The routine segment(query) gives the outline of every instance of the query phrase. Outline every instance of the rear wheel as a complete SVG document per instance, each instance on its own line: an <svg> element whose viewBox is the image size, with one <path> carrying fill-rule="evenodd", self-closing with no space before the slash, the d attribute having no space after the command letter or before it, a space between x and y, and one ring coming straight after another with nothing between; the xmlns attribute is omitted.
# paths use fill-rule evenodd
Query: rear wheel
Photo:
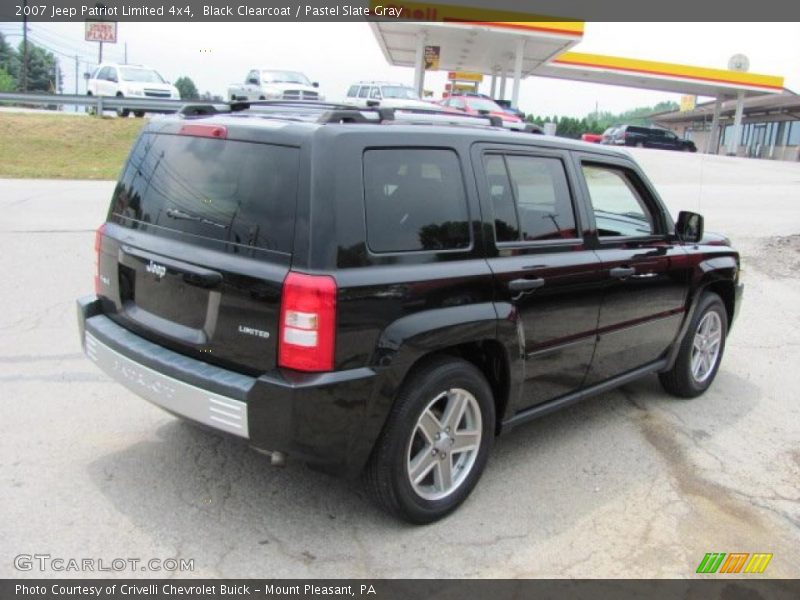
<svg viewBox="0 0 800 600"><path fill-rule="evenodd" d="M495 413L491 388L482 373L471 364L461 359L439 356L411 375L405 383L373 452L365 473L366 484L371 495L380 506L395 516L417 524L429 523L447 515L466 499L478 481L485 466L493 440Z"/></svg>
<svg viewBox="0 0 800 600"><path fill-rule="evenodd" d="M134 111L134 116L137 118L143 118L145 115L145 111Z"/></svg>
<svg viewBox="0 0 800 600"><path fill-rule="evenodd" d="M709 292L701 298L683 341L673 368L659 375L661 383L666 391L678 397L691 398L701 395L709 388L717 373L724 351L728 325L726 309L720 297L716 294Z"/></svg>

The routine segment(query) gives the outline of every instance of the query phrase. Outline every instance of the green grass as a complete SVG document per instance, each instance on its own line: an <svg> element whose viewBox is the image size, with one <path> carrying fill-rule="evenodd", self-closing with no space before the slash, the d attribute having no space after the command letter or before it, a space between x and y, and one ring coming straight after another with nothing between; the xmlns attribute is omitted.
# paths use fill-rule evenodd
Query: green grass
<svg viewBox="0 0 800 600"><path fill-rule="evenodd" d="M85 116L12 113L2 112L0 116L0 178L38 178L116 180L135 138L145 121L141 119L98 118Z"/></svg>

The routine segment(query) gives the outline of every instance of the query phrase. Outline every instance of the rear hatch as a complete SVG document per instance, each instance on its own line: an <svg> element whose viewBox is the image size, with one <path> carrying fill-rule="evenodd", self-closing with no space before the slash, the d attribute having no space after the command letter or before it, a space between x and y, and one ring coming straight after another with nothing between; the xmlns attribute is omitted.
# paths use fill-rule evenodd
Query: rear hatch
<svg viewBox="0 0 800 600"><path fill-rule="evenodd" d="M99 238L97 293L103 297L106 313L119 324L155 342L207 362L253 374L269 371L276 366L281 287L290 265L297 191L299 149L291 147L227 139L227 129L205 123L184 125L179 133L143 133L135 146L113 196L107 222Z"/></svg>

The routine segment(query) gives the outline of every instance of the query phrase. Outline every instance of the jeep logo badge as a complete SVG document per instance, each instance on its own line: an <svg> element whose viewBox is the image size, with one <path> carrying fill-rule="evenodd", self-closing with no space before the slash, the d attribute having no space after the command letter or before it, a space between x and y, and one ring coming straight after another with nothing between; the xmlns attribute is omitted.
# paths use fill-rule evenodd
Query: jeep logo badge
<svg viewBox="0 0 800 600"><path fill-rule="evenodd" d="M150 261L146 267L146 271L155 275L156 279L161 279L166 273L166 267L157 263Z"/></svg>

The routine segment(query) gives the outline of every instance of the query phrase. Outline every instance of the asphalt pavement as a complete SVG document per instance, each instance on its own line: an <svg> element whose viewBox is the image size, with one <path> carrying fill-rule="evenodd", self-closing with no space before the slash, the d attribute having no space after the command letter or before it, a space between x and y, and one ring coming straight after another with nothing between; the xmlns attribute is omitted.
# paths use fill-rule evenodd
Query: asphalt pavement
<svg viewBox="0 0 800 600"><path fill-rule="evenodd" d="M702 397L691 401L671 399L651 377L517 429L498 440L483 479L469 500L453 516L427 527L413 527L391 520L368 502L358 484L331 478L292 461L280 469L242 442L191 426L146 403L109 379L81 354L73 300L92 290L94 229L104 219L113 182L0 180L0 250L4 272L0 308L0 577L165 576L286 577L691 577L706 552L769 552L775 555L762 577L799 577L800 519L800 278L800 164L723 158L645 150L636 153L674 213L683 208L705 213L707 229L728 233L744 254L745 298L714 387ZM18 571L14 557L28 554L103 561L108 566L117 558L193 560L190 573L126 568L118 572Z"/></svg>

